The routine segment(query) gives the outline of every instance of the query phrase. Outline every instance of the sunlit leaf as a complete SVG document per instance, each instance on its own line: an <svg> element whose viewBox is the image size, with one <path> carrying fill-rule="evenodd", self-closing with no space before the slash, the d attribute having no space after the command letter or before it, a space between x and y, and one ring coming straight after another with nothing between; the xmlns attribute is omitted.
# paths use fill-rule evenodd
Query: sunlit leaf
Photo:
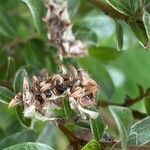
<svg viewBox="0 0 150 150"><path fill-rule="evenodd" d="M101 150L101 146L100 145L97 141L93 140L92 140L84 146L81 150Z"/></svg>
<svg viewBox="0 0 150 150"><path fill-rule="evenodd" d="M121 144L122 150L126 150L127 142L129 134L129 131L133 121L133 117L131 112L128 108L116 106L109 106L109 109L116 123L118 129L121 142Z"/></svg>
<svg viewBox="0 0 150 150"><path fill-rule="evenodd" d="M148 96L146 97L144 102L147 113L150 114L150 96Z"/></svg>

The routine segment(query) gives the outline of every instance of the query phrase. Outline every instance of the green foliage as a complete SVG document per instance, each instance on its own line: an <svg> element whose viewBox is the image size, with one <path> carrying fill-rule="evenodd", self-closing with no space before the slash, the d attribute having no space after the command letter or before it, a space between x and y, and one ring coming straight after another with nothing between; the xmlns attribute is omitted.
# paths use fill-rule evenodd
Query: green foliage
<svg viewBox="0 0 150 150"><path fill-rule="evenodd" d="M128 137L129 135L129 130L132 124L133 120L132 114L130 110L127 108L115 106L109 106L109 109L115 121L118 128L120 138L122 147L123 150L126 150Z"/></svg>
<svg viewBox="0 0 150 150"><path fill-rule="evenodd" d="M29 9L31 13L33 18L33 22L35 27L37 30L37 31L41 32L42 30L42 22L43 8L43 4L41 0L35 0L37 1L31 0L22 0L27 6Z"/></svg>
<svg viewBox="0 0 150 150"><path fill-rule="evenodd" d="M37 143L28 142L26 143L19 144L12 146L11 146L3 150L15 150L13 149L18 150L22 149L27 150L32 150L30 149L35 150L42 150L40 149L45 150L53 150L53 149L45 144Z"/></svg>
<svg viewBox="0 0 150 150"><path fill-rule="evenodd" d="M121 50L123 46L123 31L122 27L120 23L116 21L116 35L117 41L118 49Z"/></svg>
<svg viewBox="0 0 150 150"><path fill-rule="evenodd" d="M85 145L82 149L83 150L101 150L101 146L100 145L97 141L93 140L91 141Z"/></svg>
<svg viewBox="0 0 150 150"><path fill-rule="evenodd" d="M0 86L0 102L4 103L5 105L5 103L7 104L12 100L10 99L14 98L15 94L7 88Z"/></svg>
<svg viewBox="0 0 150 150"><path fill-rule="evenodd" d="M96 118L98 119L94 119L90 118L90 124L92 133L95 140L99 141L102 137L104 132L105 126L105 125L101 117L100 116Z"/></svg>
<svg viewBox="0 0 150 150"><path fill-rule="evenodd" d="M23 81L24 77L27 77L27 73L25 69L22 68L20 69L16 72L13 85L13 90L14 88L15 93L18 93L24 89L22 89L23 85Z"/></svg>
<svg viewBox="0 0 150 150"><path fill-rule="evenodd" d="M131 145L143 145L149 142L150 142L150 135L149 131L150 132L149 128L150 124L150 117L148 117L144 119L139 121L133 125L131 127L129 135L129 139L128 144Z"/></svg>
<svg viewBox="0 0 150 150"><path fill-rule="evenodd" d="M74 146L76 146L83 150L96 150L103 149L103 143L107 146L107 142L113 143L113 142L121 144L123 150L130 145L135 146L141 146L145 144L149 147L150 139L150 117L146 117L150 114L150 94L145 92L150 89L150 81L149 77L150 71L150 52L145 50L150 48L150 5L149 0L103 0L105 7L111 8L111 12L97 4L93 5L95 1L99 3L101 0L68 0L68 5L69 13L73 27L73 32L76 38L83 41L87 44L89 55L82 58L66 58L62 61L69 65L73 65L78 68L82 66L97 83L99 87L97 98L97 104L94 109L101 110L103 106L108 106L109 112L112 116L106 114L102 114L96 119L87 118L87 121L78 117L78 112L72 110L68 100L63 100L61 108L56 108L54 112L59 121L64 124L64 134L58 129L59 125L47 122L39 122L24 117L22 106L18 106L15 110L8 110L8 104L15 96L18 92L22 91L23 78L27 76L31 79L32 75L38 75L42 69L47 69L50 74L54 74L61 63L59 59L57 49L53 47L47 38L47 28L42 19L46 14L43 0L1 0L0 3L0 141L0 149L10 150L15 149L33 149L37 150L42 149L48 150L55 149L65 149L70 148L70 143ZM129 107L127 100L136 100L138 94L141 99ZM111 106L112 103L120 106ZM106 134L113 138L106 137ZM86 145L82 148L83 143ZM116 128L119 134L116 133Z"/></svg>
<svg viewBox="0 0 150 150"><path fill-rule="evenodd" d="M12 145L25 142L29 142L30 140L30 142L35 141L36 135L35 137L35 133L31 130L24 130L26 131L19 132L7 137L6 137L0 141L0 149L3 149Z"/></svg>
<svg viewBox="0 0 150 150"><path fill-rule="evenodd" d="M19 118L19 120L25 127L29 128L31 126L32 120L29 118L25 118L23 114L23 110L22 106L18 106L16 109L18 118Z"/></svg>

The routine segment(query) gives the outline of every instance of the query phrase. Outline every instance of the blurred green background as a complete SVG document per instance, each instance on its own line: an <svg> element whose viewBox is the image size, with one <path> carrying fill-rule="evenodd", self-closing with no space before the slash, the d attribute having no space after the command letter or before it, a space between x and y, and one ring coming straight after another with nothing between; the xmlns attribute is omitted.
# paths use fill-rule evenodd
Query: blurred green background
<svg viewBox="0 0 150 150"><path fill-rule="evenodd" d="M126 95L133 97L138 96L138 89L137 85L141 85L145 89L150 87L150 52L145 50L139 43L135 37L135 36L127 24L121 20L120 23L123 27L123 38L124 38L122 51L117 49L116 30L115 21L104 14L85 0L68 0L69 13L73 24L73 31L76 37L77 38L87 42L89 50L89 56L83 58L73 59L66 58L63 63L67 65L71 63L84 68L88 71L92 78L96 80L100 87L100 89L97 100L106 100L112 102L120 103L124 101ZM11 90L13 90L13 84L16 72L21 68L25 68L30 76L38 73L41 69L46 68L51 73L56 72L60 63L56 54L56 50L47 39L47 25L42 21L42 17L44 17L46 12L42 0L32 1L35 6L36 11L31 13L27 4L28 0L0 0L0 86L8 87ZM36 141L47 144L56 149L66 150L68 143L66 138L57 128L54 123L38 122L35 123L35 127L33 131L27 131L25 127L18 121L17 117L16 110L9 110L7 104L0 103L0 149L16 143L30 141ZM141 102L131 107L141 112L145 112L144 104ZM8 65L9 61L13 67L10 74L8 76ZM21 137L16 141L17 137Z"/></svg>

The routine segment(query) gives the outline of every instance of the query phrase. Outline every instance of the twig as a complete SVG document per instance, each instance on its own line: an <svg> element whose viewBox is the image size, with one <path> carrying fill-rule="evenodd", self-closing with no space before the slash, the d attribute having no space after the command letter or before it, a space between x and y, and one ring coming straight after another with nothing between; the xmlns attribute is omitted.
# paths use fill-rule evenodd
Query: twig
<svg viewBox="0 0 150 150"><path fill-rule="evenodd" d="M150 96L150 91L148 90L146 90L146 92L133 99L131 98L127 99L123 105L122 103L122 106L126 106L127 107L132 105L142 100L144 100L145 97Z"/></svg>
<svg viewBox="0 0 150 150"><path fill-rule="evenodd" d="M138 96L134 98L126 98L124 103L120 104L115 103L111 102L110 102L107 100L102 100L98 101L97 106L98 107L102 106L100 107L106 107L110 105L124 106L127 107L131 106L136 103L142 100L144 100L145 97L150 96L150 90L146 90L146 92L141 94Z"/></svg>
<svg viewBox="0 0 150 150"><path fill-rule="evenodd" d="M129 16L127 16L119 12L109 5L105 4L107 3L102 2L102 0L88 0L89 2L98 8L102 11L107 15L115 19L118 19L127 21L129 18Z"/></svg>
<svg viewBox="0 0 150 150"><path fill-rule="evenodd" d="M85 144L89 142L90 141L87 141L83 139L81 139L72 134L65 126L65 121L61 120L60 120L57 122L58 124L59 129L63 132L70 142L70 143L73 147L76 150L80 149L80 145L81 146L83 147ZM114 148L121 149L121 145L119 141L119 143L116 141L101 141L99 142L102 147L103 150L107 149L111 148L110 149L114 146ZM127 149L130 150L148 150L150 149L150 145L143 145L141 146L127 146Z"/></svg>

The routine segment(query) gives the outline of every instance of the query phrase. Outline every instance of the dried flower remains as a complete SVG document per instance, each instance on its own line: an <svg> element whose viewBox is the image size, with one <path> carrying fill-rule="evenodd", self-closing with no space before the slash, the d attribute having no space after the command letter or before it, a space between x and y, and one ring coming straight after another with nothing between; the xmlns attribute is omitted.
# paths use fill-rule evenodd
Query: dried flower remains
<svg viewBox="0 0 150 150"><path fill-rule="evenodd" d="M79 114L82 118L86 119L87 115L88 115L92 118L97 118L98 114L98 113L91 110L90 109L94 104L95 106L95 100L98 89L98 86L94 80L90 78L90 77L87 72L82 69L77 69L72 66L70 67L69 71L63 66L61 66L60 73L51 75L45 74L45 76L44 77L38 76L39 77L33 76L32 81L32 83L29 83L29 79L25 76L23 83L23 91L18 93L11 101L9 104L9 107L13 107L17 105L22 105L24 108L24 112L23 112L25 117L34 118L44 121L48 120L52 120L56 119L53 110L57 108L61 108L63 100L68 100L72 109L75 111L79 112Z"/></svg>
<svg viewBox="0 0 150 150"><path fill-rule="evenodd" d="M76 56L78 57L83 56L87 54L87 49L86 44L79 40L76 40L74 35L72 32L72 25L69 15L67 7L67 1L65 0L49 0L46 4L47 9L47 13L45 18L44 19L45 22L47 22L48 28L48 38L50 41L58 50L60 58L62 59L62 57L72 57Z"/></svg>

